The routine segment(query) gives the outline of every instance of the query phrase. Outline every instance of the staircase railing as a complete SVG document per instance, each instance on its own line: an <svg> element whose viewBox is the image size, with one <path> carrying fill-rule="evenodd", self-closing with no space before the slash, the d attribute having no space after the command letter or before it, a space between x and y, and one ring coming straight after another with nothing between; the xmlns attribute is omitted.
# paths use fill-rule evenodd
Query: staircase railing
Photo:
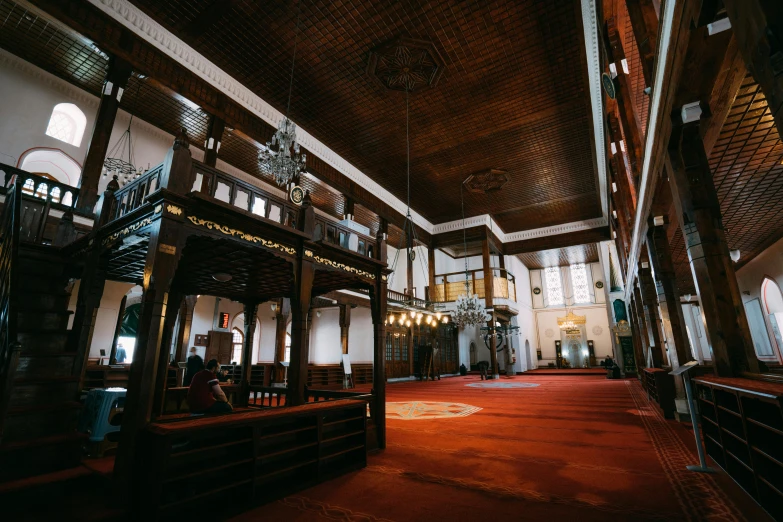
<svg viewBox="0 0 783 522"><path fill-rule="evenodd" d="M22 182L18 177L13 177L6 186L4 206L0 223L0 443L2 440L3 430L13 384L13 380L18 362L21 346L17 339L17 313L16 306L18 278L16 272L20 238L21 216Z"/></svg>

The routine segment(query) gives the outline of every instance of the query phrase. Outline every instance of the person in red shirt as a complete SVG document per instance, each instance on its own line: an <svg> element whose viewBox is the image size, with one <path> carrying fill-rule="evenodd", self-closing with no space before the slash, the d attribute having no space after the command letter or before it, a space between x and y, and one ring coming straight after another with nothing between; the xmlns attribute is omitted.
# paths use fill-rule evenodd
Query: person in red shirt
<svg viewBox="0 0 783 522"><path fill-rule="evenodd" d="M190 409L192 413L214 414L219 413L227 413L233 410L232 406L228 402L227 397L221 388L216 373L218 366L217 360L211 359L207 364L205 369L200 371L194 375L189 387L187 399Z"/></svg>

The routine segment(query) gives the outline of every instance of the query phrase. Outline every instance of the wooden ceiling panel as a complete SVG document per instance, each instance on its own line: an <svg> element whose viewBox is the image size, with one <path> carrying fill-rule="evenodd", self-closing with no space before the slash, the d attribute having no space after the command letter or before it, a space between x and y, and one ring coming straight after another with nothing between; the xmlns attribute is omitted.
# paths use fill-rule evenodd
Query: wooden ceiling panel
<svg viewBox="0 0 783 522"><path fill-rule="evenodd" d="M461 181L475 172L492 168L506 170L511 180L502 192L465 201L467 215L499 212L548 200L581 195L596 200L589 210L573 203L554 217L560 223L600 216L590 140L591 126L580 41L583 37L576 3L569 0L501 0L497 2L438 0L428 4L317 0L297 4L281 0L260 3L243 0L216 3L208 0L134 0L134 3L278 109L286 112L297 5L302 6L291 118L403 201L407 199L405 131L405 94L387 90L366 72L370 50L403 34L433 44L445 62L445 71L435 88L410 94L410 119L413 208L435 223L459 218ZM532 228L542 226L533 215L531 220L508 220Z"/></svg>
<svg viewBox="0 0 783 522"><path fill-rule="evenodd" d="M528 269L541 269L553 266L566 266L581 263L591 263L599 261L597 244L589 244L549 250L530 253L519 254L518 257Z"/></svg>

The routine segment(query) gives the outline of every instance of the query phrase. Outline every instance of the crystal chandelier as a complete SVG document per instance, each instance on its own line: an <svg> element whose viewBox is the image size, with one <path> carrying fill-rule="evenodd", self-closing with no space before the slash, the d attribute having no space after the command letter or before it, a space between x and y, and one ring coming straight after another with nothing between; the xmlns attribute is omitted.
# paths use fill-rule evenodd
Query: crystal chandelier
<svg viewBox="0 0 783 522"><path fill-rule="evenodd" d="M557 319L558 325L561 330L571 330L576 329L586 324L586 316L581 316L574 314L572 310L568 309L565 317L561 317Z"/></svg>
<svg viewBox="0 0 783 522"><path fill-rule="evenodd" d="M297 14L294 41L294 46L287 107L286 114L278 125L277 130L272 139L260 152L258 157L260 169L266 174L273 176L277 185L284 186L297 181L301 172L305 172L306 160L306 154L300 152L300 146L296 137L296 126L289 118L290 109L293 86L294 68L296 55L299 26L300 3L297 3Z"/></svg>
<svg viewBox="0 0 783 522"><path fill-rule="evenodd" d="M490 316L485 312L483 303L476 294L470 296L468 290L467 284L465 294L458 296L456 304L456 310L453 315L453 322L460 328L464 328L468 326L473 326L484 323L490 320Z"/></svg>
<svg viewBox="0 0 783 522"><path fill-rule="evenodd" d="M280 122L277 130L272 139L260 153L259 158L260 167L263 172L274 177L277 184L282 186L286 185L298 177L301 172L305 170L306 162L306 154L300 152L300 147L296 137L296 125L286 116Z"/></svg>

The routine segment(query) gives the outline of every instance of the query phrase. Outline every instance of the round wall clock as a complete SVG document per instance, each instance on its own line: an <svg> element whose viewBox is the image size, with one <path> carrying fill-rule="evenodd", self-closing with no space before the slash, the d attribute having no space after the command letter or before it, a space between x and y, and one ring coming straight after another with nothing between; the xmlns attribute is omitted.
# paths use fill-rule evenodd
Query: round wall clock
<svg viewBox="0 0 783 522"><path fill-rule="evenodd" d="M602 289L604 287L604 283L602 281L598 281L595 283L595 287L599 289Z"/></svg>
<svg viewBox="0 0 783 522"><path fill-rule="evenodd" d="M541 294L541 289L539 287L535 287L534 289L533 287L533 292L536 296L537 295Z"/></svg>
<svg viewBox="0 0 783 522"><path fill-rule="evenodd" d="M411 261L414 261L416 257L416 253L415 250L411 249L409 253L409 254Z"/></svg>
<svg viewBox="0 0 783 522"><path fill-rule="evenodd" d="M601 77L601 81L604 88L608 96L612 99L616 99L616 92L613 80L609 74L603 73Z"/></svg>
<svg viewBox="0 0 783 522"><path fill-rule="evenodd" d="M291 189L290 194L290 198L293 203L297 205L301 205L303 201L304 197L304 190L299 186L294 185Z"/></svg>

